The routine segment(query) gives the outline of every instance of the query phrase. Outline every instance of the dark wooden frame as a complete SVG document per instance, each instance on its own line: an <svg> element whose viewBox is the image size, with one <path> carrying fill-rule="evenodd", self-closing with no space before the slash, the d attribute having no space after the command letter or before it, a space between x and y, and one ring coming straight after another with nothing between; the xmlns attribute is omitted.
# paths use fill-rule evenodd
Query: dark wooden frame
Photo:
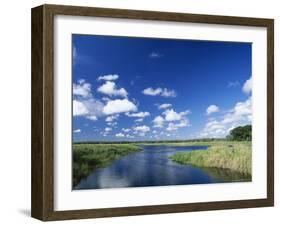
<svg viewBox="0 0 281 226"><path fill-rule="evenodd" d="M56 220L108 217L134 215L168 213L194 211L227 209L274 206L274 20L270 19L218 16L175 13L113 9L69 6L51 5L43 5L32 9L32 188L31 213L32 217L45 221ZM196 203L185 203L165 205L112 208L108 208L84 210L54 211L54 193L53 188L54 184L53 139L54 112L53 97L54 93L53 78L53 55L54 15L70 15L135 19L165 21L189 22L202 23L231 25L252 26L263 27L267 28L267 198L261 199Z"/></svg>

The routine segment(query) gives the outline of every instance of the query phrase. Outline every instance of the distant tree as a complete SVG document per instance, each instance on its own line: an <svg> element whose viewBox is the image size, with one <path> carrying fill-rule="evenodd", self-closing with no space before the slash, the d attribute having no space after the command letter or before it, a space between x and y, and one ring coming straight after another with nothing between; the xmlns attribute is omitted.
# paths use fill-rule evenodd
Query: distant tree
<svg viewBox="0 0 281 226"><path fill-rule="evenodd" d="M235 128L231 130L229 134L226 138L227 140L238 141L250 141L252 138L252 127L251 125L248 125L244 126L240 126Z"/></svg>

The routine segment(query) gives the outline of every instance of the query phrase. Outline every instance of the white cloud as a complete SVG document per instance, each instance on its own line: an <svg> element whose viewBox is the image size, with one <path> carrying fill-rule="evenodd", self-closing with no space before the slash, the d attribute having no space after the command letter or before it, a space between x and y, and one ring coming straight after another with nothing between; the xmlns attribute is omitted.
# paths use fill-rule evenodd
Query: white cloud
<svg viewBox="0 0 281 226"><path fill-rule="evenodd" d="M104 104L98 100L96 100L93 96L91 92L91 85L84 80L85 79L80 79L77 84L73 83L73 93L75 98L73 101L73 116L83 116L93 121L96 121L98 116L102 116L103 114L103 110Z"/></svg>
<svg viewBox="0 0 281 226"><path fill-rule="evenodd" d="M166 88L164 88L161 94L161 96L166 97L176 97L176 92L173 90L169 90Z"/></svg>
<svg viewBox="0 0 281 226"><path fill-rule="evenodd" d="M109 131L101 131L100 134L105 137L109 135Z"/></svg>
<svg viewBox="0 0 281 226"><path fill-rule="evenodd" d="M143 122L144 118L137 118L139 119L135 119L135 122Z"/></svg>
<svg viewBox="0 0 281 226"><path fill-rule="evenodd" d="M165 115L165 120L169 122L174 121L178 121L182 119L184 119L182 118L191 112L189 110L177 113L177 112L172 109L169 109L165 111L164 110L163 115Z"/></svg>
<svg viewBox="0 0 281 226"><path fill-rule="evenodd" d="M150 131L150 128L148 126L144 125L142 126L137 126L133 128L135 131L145 133Z"/></svg>
<svg viewBox="0 0 281 226"><path fill-rule="evenodd" d="M224 137L228 134L226 134L227 130L226 125L220 121L215 120L211 120L213 121L208 122L205 126L203 130L200 134L201 137L215 138L220 137Z"/></svg>
<svg viewBox="0 0 281 226"><path fill-rule="evenodd" d="M98 119L96 118L103 115L102 111L104 106L102 102L99 101L94 99L95 98L90 97L89 99L75 100L73 100L73 116L84 116L89 119L94 121Z"/></svg>
<svg viewBox="0 0 281 226"><path fill-rule="evenodd" d="M107 128L106 126L105 131L108 132L112 131L112 128L108 127Z"/></svg>
<svg viewBox="0 0 281 226"><path fill-rule="evenodd" d="M246 94L247 94L251 93L252 89L252 77L250 77L244 84L242 88L242 91Z"/></svg>
<svg viewBox="0 0 281 226"><path fill-rule="evenodd" d="M143 118L151 115L150 114L149 112L144 112L132 113L128 112L125 114L129 117L134 117Z"/></svg>
<svg viewBox="0 0 281 226"><path fill-rule="evenodd" d="M219 107L215 105L210 105L206 110L206 114L209 115L216 112L219 112Z"/></svg>
<svg viewBox="0 0 281 226"><path fill-rule="evenodd" d="M122 133L118 133L114 136L119 137L123 137L126 136Z"/></svg>
<svg viewBox="0 0 281 226"><path fill-rule="evenodd" d="M120 114L116 114L116 115L107 116L105 120L107 122L113 122L113 121L118 119L119 115Z"/></svg>
<svg viewBox="0 0 281 226"><path fill-rule="evenodd" d="M107 122L107 125L110 126L114 127L117 126L117 122Z"/></svg>
<svg viewBox="0 0 281 226"><path fill-rule="evenodd" d="M91 84L87 83L86 83L84 79L80 79L77 84L75 82L73 85L73 95L80 96L84 97L85 98L90 96L91 94Z"/></svg>
<svg viewBox="0 0 281 226"><path fill-rule="evenodd" d="M163 113L165 116L165 120L168 121L176 121L181 119L183 117L178 113L176 112L172 109L168 110L167 110Z"/></svg>
<svg viewBox="0 0 281 226"><path fill-rule="evenodd" d="M97 120L97 117L94 115L90 115L85 117L90 120L95 121Z"/></svg>
<svg viewBox="0 0 281 226"><path fill-rule="evenodd" d="M81 129L77 129L72 132L76 133L80 133L81 131Z"/></svg>
<svg viewBox="0 0 281 226"><path fill-rule="evenodd" d="M110 98L106 97L102 97L101 100L105 102L107 102L111 100Z"/></svg>
<svg viewBox="0 0 281 226"><path fill-rule="evenodd" d="M222 122L225 124L229 123L233 123L241 121L246 121L250 122L251 121L252 113L252 108L251 97L244 102L240 102L236 103L235 107L229 111L227 112L229 113L225 114Z"/></svg>
<svg viewBox="0 0 281 226"><path fill-rule="evenodd" d="M156 96L159 95L165 97L176 97L176 92L173 90L168 90L167 88L163 88L157 87L159 88L154 89L150 87L148 88L147 88L143 90L143 94L152 96Z"/></svg>
<svg viewBox="0 0 281 226"><path fill-rule="evenodd" d="M99 76L98 78L99 82L100 80L113 81L118 79L120 77L116 74L108 74L110 75Z"/></svg>
<svg viewBox="0 0 281 226"><path fill-rule="evenodd" d="M148 88L147 88L143 90L143 94L153 96L160 95L162 91L162 88L158 88L154 89L150 87Z"/></svg>
<svg viewBox="0 0 281 226"><path fill-rule="evenodd" d="M122 128L122 131L126 133L130 132L132 130L128 128Z"/></svg>
<svg viewBox="0 0 281 226"><path fill-rule="evenodd" d="M87 108L84 104L85 103L75 100L73 100L73 116L78 116L87 115L89 112Z"/></svg>
<svg viewBox="0 0 281 226"><path fill-rule="evenodd" d="M177 112L172 109L168 109L161 113L165 116L164 117L160 116L155 117L153 121L153 127L158 128L162 128L166 123L166 122L168 123L166 129L168 131L174 131L184 127L190 126L189 121L186 116L186 115L190 113L190 111L188 110L180 112Z"/></svg>
<svg viewBox="0 0 281 226"><path fill-rule="evenodd" d="M200 134L201 137L224 137L228 134L230 130L238 126L249 124L251 123L252 119L251 97L245 101L236 103L234 107L228 111L221 117L213 118L209 121L206 124L204 128Z"/></svg>
<svg viewBox="0 0 281 226"><path fill-rule="evenodd" d="M158 109L165 109L171 107L172 105L168 103L166 103L158 105Z"/></svg>
<svg viewBox="0 0 281 226"><path fill-rule="evenodd" d="M163 117L161 116L156 116L153 121L154 125L153 127L159 128L163 127L163 125L165 121Z"/></svg>
<svg viewBox="0 0 281 226"><path fill-rule="evenodd" d="M167 129L165 130L169 131L173 131L178 129L178 127L176 127L174 123L169 123Z"/></svg>
<svg viewBox="0 0 281 226"><path fill-rule="evenodd" d="M126 135L127 138L132 138L130 139L134 138L134 136L127 134Z"/></svg>
<svg viewBox="0 0 281 226"><path fill-rule="evenodd" d="M128 93L127 92L124 88L117 89L115 83L111 81L106 81L106 83L101 86L97 89L98 92L111 96L118 96L127 97Z"/></svg>
<svg viewBox="0 0 281 226"><path fill-rule="evenodd" d="M118 99L114 100L108 101L103 109L103 113L107 115L109 115L119 113L134 111L137 111L137 106L133 103L131 102L127 99Z"/></svg>
<svg viewBox="0 0 281 226"><path fill-rule="evenodd" d="M169 123L167 129L165 130L170 131L174 131L179 129L180 128L186 127L189 126L189 121L188 119L184 119L180 121L181 122L175 123L171 122Z"/></svg>

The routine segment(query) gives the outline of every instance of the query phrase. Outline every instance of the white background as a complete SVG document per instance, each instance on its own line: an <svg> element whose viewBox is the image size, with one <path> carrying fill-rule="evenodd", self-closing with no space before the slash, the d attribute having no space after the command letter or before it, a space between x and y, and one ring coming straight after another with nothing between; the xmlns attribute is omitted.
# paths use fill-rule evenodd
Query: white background
<svg viewBox="0 0 281 226"><path fill-rule="evenodd" d="M0 225L39 225L44 224L29 217L30 213L30 112L30 8L45 3L44 1L10 1L1 2L0 15L0 25L1 29L0 42L0 70L1 82L0 88L1 108L0 127L1 147L0 170L1 174L0 201ZM279 137L281 131L280 122L281 106L277 99L281 94L280 79L278 75L280 71L280 42L281 36L280 31L281 25L280 2L272 0L262 1L238 0L234 1L224 0L170 0L166 1L160 0L144 0L140 1L120 0L95 1L73 0L65 1L59 0L47 3L68 4L120 8L142 9L151 10L228 15L238 16L269 17L275 19L275 91L275 116L275 135L276 141L275 145L276 199L274 208L265 208L230 210L159 215L102 219L55 222L48 224L55 225L123 225L169 225L173 224L182 225L230 225L280 225L280 221L281 183L280 177L281 167L280 154L277 148L281 145Z"/></svg>

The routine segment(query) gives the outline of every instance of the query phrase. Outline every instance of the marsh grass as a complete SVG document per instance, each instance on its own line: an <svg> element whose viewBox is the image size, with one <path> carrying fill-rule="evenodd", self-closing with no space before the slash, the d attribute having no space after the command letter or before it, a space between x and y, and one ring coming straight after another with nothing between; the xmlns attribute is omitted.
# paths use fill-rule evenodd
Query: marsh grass
<svg viewBox="0 0 281 226"><path fill-rule="evenodd" d="M248 175L251 175L252 167L252 159L251 142L215 142L207 145L209 146L207 150L200 150L184 152L174 154L171 158L172 160L181 164L189 164L198 167L211 167L229 169Z"/></svg>
<svg viewBox="0 0 281 226"><path fill-rule="evenodd" d="M72 183L74 188L78 184L81 179L89 175L95 169L104 167L111 164L113 161L118 159L128 154L141 150L139 146L131 144L88 144L73 144L73 176Z"/></svg>

